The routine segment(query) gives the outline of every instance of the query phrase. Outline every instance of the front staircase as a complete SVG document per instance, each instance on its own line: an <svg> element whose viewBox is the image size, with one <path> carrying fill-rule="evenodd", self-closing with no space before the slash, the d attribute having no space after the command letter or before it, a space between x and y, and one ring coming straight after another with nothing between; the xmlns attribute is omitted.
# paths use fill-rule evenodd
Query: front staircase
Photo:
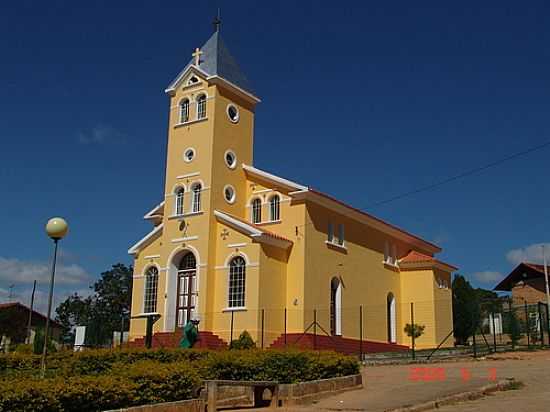
<svg viewBox="0 0 550 412"><path fill-rule="evenodd" d="M153 335L152 344L152 348L171 348L178 347L182 338L182 334L181 330L173 332L158 332ZM223 349L227 349L228 346L226 342L216 335L211 332L204 331L200 331L198 339L193 348L206 349L212 349L216 350ZM145 339L143 336L142 338L138 338L128 343L129 347L145 347Z"/></svg>
<svg viewBox="0 0 550 412"><path fill-rule="evenodd" d="M381 342L376 342L365 340L361 342L357 339L346 338L339 336L316 335L309 333L305 334L301 333L290 333L286 335L286 347L295 347L305 349L330 350L346 354L351 354L355 355L360 353L361 349L363 353L386 352L396 352L409 350L408 346ZM285 348L285 335L283 334L276 339L270 346L272 348Z"/></svg>

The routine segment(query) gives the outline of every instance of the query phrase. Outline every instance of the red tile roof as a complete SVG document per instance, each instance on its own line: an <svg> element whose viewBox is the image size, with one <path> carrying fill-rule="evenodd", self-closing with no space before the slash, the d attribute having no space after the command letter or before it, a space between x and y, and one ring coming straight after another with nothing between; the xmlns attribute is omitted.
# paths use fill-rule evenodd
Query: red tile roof
<svg viewBox="0 0 550 412"><path fill-rule="evenodd" d="M447 263L441 261L431 256L412 250L408 254L399 260L399 264L405 264L426 263L435 264L439 263L453 270L453 271L459 269L454 266Z"/></svg>
<svg viewBox="0 0 550 412"><path fill-rule="evenodd" d="M22 309L26 311L30 311L30 308L25 305L24 305L19 302L10 302L8 303L0 303L0 310L5 309L12 308L18 308ZM38 316L46 320L47 317L41 313L34 310L32 311L34 316ZM61 328L61 324L56 321L55 320L50 318L50 322L56 326Z"/></svg>
<svg viewBox="0 0 550 412"><path fill-rule="evenodd" d="M416 251L412 250L406 255L406 256L400 259L400 262L432 262L436 260L433 256L426 255Z"/></svg>
<svg viewBox="0 0 550 412"><path fill-rule="evenodd" d="M515 284L521 281L536 278L544 277L545 273L543 265L535 264L534 263L522 262L517 266L503 279L495 286L494 290L505 291L511 291Z"/></svg>
<svg viewBox="0 0 550 412"><path fill-rule="evenodd" d="M362 214L367 217L376 220L382 224L387 226L404 234L420 241L431 246L441 252L441 248L433 243L419 237L401 228L387 222L360 209L357 208L337 199L332 196L317 190L310 187L308 189L309 191L326 198L345 207L355 211Z"/></svg>

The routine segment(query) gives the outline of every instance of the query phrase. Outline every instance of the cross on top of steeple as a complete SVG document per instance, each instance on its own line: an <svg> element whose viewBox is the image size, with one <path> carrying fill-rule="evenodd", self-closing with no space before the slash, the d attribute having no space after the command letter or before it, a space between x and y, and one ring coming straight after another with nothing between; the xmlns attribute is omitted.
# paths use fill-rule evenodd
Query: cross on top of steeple
<svg viewBox="0 0 550 412"><path fill-rule="evenodd" d="M213 23L214 28L214 32L218 32L220 31L221 21L220 12L220 8L218 8L218 13L216 17L214 18Z"/></svg>
<svg viewBox="0 0 550 412"><path fill-rule="evenodd" d="M197 47L192 55L192 56L195 60L195 65L198 66L199 66L200 62L200 56L204 53L200 50L201 49Z"/></svg>

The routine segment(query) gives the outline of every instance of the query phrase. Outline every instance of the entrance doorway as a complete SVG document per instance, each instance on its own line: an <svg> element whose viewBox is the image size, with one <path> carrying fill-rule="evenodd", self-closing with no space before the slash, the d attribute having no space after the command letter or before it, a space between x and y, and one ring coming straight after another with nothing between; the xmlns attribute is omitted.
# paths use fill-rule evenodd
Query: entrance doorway
<svg viewBox="0 0 550 412"><path fill-rule="evenodd" d="M387 296L387 324L388 342L392 343L396 343L396 304L394 295L390 292Z"/></svg>
<svg viewBox="0 0 550 412"><path fill-rule="evenodd" d="M330 306L330 331L332 336L339 336L342 334L341 327L341 288L342 286L340 281L337 277L333 277L331 281Z"/></svg>
<svg viewBox="0 0 550 412"><path fill-rule="evenodd" d="M196 275L197 271L196 264L196 257L190 252L183 256L178 266L177 280L176 323L176 327L182 327L186 325L188 321L192 318L192 314L195 312L197 295L196 290Z"/></svg>

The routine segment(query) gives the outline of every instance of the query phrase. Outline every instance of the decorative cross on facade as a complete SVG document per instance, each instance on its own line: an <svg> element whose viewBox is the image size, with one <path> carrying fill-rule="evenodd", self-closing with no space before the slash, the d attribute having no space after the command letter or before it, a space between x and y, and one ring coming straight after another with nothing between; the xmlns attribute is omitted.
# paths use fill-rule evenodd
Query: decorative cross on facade
<svg viewBox="0 0 550 412"><path fill-rule="evenodd" d="M228 236L229 238L230 233L227 229L223 229L222 233L221 231L221 236L223 240L226 240Z"/></svg>
<svg viewBox="0 0 550 412"><path fill-rule="evenodd" d="M192 55L195 59L195 64L197 67L200 63L200 56L204 53L197 47Z"/></svg>

